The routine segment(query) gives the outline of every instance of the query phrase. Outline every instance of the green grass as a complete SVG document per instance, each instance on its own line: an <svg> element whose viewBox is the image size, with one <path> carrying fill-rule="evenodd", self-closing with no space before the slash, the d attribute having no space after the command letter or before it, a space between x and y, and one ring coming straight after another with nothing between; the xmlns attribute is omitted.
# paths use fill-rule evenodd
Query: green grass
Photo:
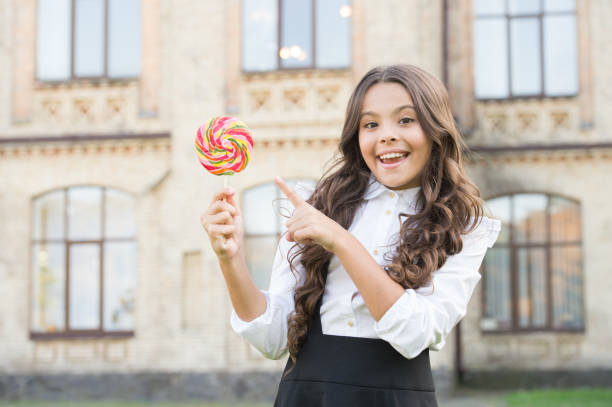
<svg viewBox="0 0 612 407"><path fill-rule="evenodd" d="M612 389L572 389L568 390L544 390L522 391L511 393L504 398L508 407L608 407L612 406Z"/></svg>
<svg viewBox="0 0 612 407"><path fill-rule="evenodd" d="M490 395L485 398L492 403L486 405L503 405L508 407L612 407L612 389L584 389L578 388L565 390L540 390L511 392L505 395L499 395L499 403L493 400ZM271 407L272 403L211 403L197 401L187 402L139 402L117 401L52 402L40 401L0 401L0 407L151 407ZM484 396L473 394L470 396L477 400ZM492 398L497 399L498 395Z"/></svg>

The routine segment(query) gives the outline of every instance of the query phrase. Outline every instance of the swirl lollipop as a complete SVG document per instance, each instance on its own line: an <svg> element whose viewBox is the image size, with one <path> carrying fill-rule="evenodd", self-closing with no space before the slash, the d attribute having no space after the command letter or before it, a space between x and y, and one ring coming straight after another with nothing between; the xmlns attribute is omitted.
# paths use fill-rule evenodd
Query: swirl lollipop
<svg viewBox="0 0 612 407"><path fill-rule="evenodd" d="M236 118L221 116L210 119L197 130L195 141L195 148L200 162L204 168L212 174L217 175L232 175L243 170L249 162L249 158L253 147L253 142L250 131L244 123ZM224 178L224 184L227 184L227 178Z"/></svg>

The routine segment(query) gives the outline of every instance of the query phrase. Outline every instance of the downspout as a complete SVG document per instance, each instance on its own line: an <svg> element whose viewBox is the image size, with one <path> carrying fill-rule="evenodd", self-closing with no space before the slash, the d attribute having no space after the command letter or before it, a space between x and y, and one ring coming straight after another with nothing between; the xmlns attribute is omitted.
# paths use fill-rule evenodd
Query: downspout
<svg viewBox="0 0 612 407"><path fill-rule="evenodd" d="M448 0L443 0L442 19L442 56L442 69L443 81L444 85L448 88L449 84L448 83L448 21Z"/></svg>
<svg viewBox="0 0 612 407"><path fill-rule="evenodd" d="M447 89L449 89L448 48L449 22L449 7L448 0L442 0L442 76L443 82ZM461 384L463 380L462 351L461 342L461 322L459 322L455 328L455 359L453 375L455 384Z"/></svg>

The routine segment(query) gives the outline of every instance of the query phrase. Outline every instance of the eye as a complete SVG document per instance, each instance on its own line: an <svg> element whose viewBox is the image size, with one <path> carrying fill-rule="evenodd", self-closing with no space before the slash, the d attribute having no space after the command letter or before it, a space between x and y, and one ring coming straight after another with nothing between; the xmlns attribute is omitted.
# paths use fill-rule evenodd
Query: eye
<svg viewBox="0 0 612 407"><path fill-rule="evenodd" d="M370 129L377 125L375 122L368 122L364 124L364 128Z"/></svg>
<svg viewBox="0 0 612 407"><path fill-rule="evenodd" d="M415 121L414 120L414 119L407 117L405 117L400 120L400 123L405 124L409 124Z"/></svg>

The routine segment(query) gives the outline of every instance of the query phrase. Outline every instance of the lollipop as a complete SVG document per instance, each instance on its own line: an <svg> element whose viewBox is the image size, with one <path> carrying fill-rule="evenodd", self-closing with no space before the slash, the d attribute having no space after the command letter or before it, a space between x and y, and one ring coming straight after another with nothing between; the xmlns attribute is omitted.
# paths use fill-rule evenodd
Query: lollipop
<svg viewBox="0 0 612 407"><path fill-rule="evenodd" d="M249 162L249 158L253 147L253 143L250 131L244 123L236 118L220 116L209 120L198 129L195 140L195 146L199 161L206 170L215 175L232 175L243 170Z"/></svg>

